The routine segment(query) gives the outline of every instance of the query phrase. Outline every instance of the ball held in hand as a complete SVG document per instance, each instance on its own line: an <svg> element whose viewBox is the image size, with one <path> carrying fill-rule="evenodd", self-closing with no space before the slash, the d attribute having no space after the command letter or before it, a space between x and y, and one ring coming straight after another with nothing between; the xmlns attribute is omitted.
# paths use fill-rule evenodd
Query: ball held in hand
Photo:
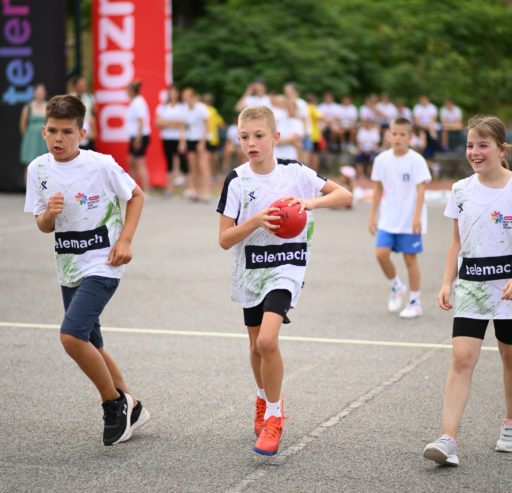
<svg viewBox="0 0 512 493"><path fill-rule="evenodd" d="M291 200L283 201L279 199L270 205L271 208L278 208L281 210L271 212L270 215L281 217L279 221L272 221L272 224L278 224L280 227L272 232L276 235L281 238L287 239L296 237L302 232L306 225L307 219L307 214L304 210L302 214L299 214L301 206L298 202L291 207L287 205Z"/></svg>

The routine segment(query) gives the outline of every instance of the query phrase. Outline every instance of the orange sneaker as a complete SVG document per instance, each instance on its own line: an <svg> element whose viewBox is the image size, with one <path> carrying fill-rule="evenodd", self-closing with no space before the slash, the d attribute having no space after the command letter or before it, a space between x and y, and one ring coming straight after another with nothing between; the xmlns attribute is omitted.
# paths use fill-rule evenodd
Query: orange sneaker
<svg viewBox="0 0 512 493"><path fill-rule="evenodd" d="M266 400L257 397L256 402L256 411L254 424L254 428L256 436L259 437L262 430L264 426L264 417L266 410Z"/></svg>
<svg viewBox="0 0 512 493"><path fill-rule="evenodd" d="M283 431L284 419L272 416L265 421L264 426L253 448L254 451L261 454L271 456L277 454Z"/></svg>

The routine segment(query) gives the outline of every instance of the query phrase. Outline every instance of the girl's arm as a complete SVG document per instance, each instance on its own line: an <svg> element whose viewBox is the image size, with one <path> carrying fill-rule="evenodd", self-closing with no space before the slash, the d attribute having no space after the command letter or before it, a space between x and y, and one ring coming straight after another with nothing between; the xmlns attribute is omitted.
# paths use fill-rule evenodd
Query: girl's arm
<svg viewBox="0 0 512 493"><path fill-rule="evenodd" d="M22 136L26 133L27 126L28 120L28 108L26 104L23 108L21 113L19 127L20 125L20 132Z"/></svg>
<svg viewBox="0 0 512 493"><path fill-rule="evenodd" d="M279 208L272 207L274 208L267 208L254 215L239 225L235 225L235 220L222 214L220 215L219 232L219 243L222 248L226 250L230 249L231 247L245 238L259 227L263 227L271 232L279 227L279 225L274 224L270 221L275 221L281 218L278 216L272 216L268 214L273 211L279 211Z"/></svg>
<svg viewBox="0 0 512 493"><path fill-rule="evenodd" d="M454 227L452 240L449 247L445 271L441 289L438 296L438 302L441 308L445 310L450 310L452 306L449 301L452 289L452 284L458 273L458 257L461 247L459 230L458 225L458 220L454 218Z"/></svg>
<svg viewBox="0 0 512 493"><path fill-rule="evenodd" d="M413 234L421 234L422 229L421 218L422 210L424 202L425 192L425 182L417 184L417 198L415 211L412 224L412 230Z"/></svg>
<svg viewBox="0 0 512 493"><path fill-rule="evenodd" d="M381 181L375 181L374 185L370 215L368 224L368 228L371 234L375 235L377 231L377 223L375 218L377 210L379 206L383 191L383 187Z"/></svg>

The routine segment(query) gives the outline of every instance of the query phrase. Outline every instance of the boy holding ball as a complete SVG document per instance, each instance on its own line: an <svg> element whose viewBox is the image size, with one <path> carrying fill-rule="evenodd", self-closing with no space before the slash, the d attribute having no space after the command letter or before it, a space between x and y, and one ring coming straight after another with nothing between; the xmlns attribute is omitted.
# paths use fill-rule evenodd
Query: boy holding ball
<svg viewBox="0 0 512 493"><path fill-rule="evenodd" d="M313 231L313 216L311 211L317 208L331 208L347 206L352 202L352 194L331 181L323 178L297 161L274 159L274 148L279 140L274 113L266 106L252 106L243 110L239 117L239 135L242 151L249 161L235 168L226 178L217 209L220 214L219 243L226 250L233 247L233 267L232 300L241 303L250 341L250 360L257 387L255 432L258 437L253 449L260 454L273 455L277 453L283 430L284 419L280 400L283 375L283 364L278 341L279 331L282 323L289 323L286 312L296 305L303 282ZM288 205L300 204L300 214L308 214L307 226L294 238L284 239L277 236L279 216L269 214L280 209L268 206L281 197Z"/></svg>

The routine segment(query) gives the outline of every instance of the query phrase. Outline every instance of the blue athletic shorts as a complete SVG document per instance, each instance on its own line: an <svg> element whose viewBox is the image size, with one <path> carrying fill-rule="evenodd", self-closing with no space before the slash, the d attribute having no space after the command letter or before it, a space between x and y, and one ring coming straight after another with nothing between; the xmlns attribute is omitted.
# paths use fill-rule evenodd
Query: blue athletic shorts
<svg viewBox="0 0 512 493"><path fill-rule="evenodd" d="M420 253L423 251L421 234L417 235L413 234L395 234L379 229L377 232L376 243L376 247L391 248L393 252L412 254Z"/></svg>
<svg viewBox="0 0 512 493"><path fill-rule="evenodd" d="M120 279L98 276L91 276L83 279L80 285L72 288L61 286L63 301L64 301L65 315L61 327L61 333L71 335L87 342L91 342L96 348L100 348L104 345L100 329L99 316L119 285Z"/></svg>

